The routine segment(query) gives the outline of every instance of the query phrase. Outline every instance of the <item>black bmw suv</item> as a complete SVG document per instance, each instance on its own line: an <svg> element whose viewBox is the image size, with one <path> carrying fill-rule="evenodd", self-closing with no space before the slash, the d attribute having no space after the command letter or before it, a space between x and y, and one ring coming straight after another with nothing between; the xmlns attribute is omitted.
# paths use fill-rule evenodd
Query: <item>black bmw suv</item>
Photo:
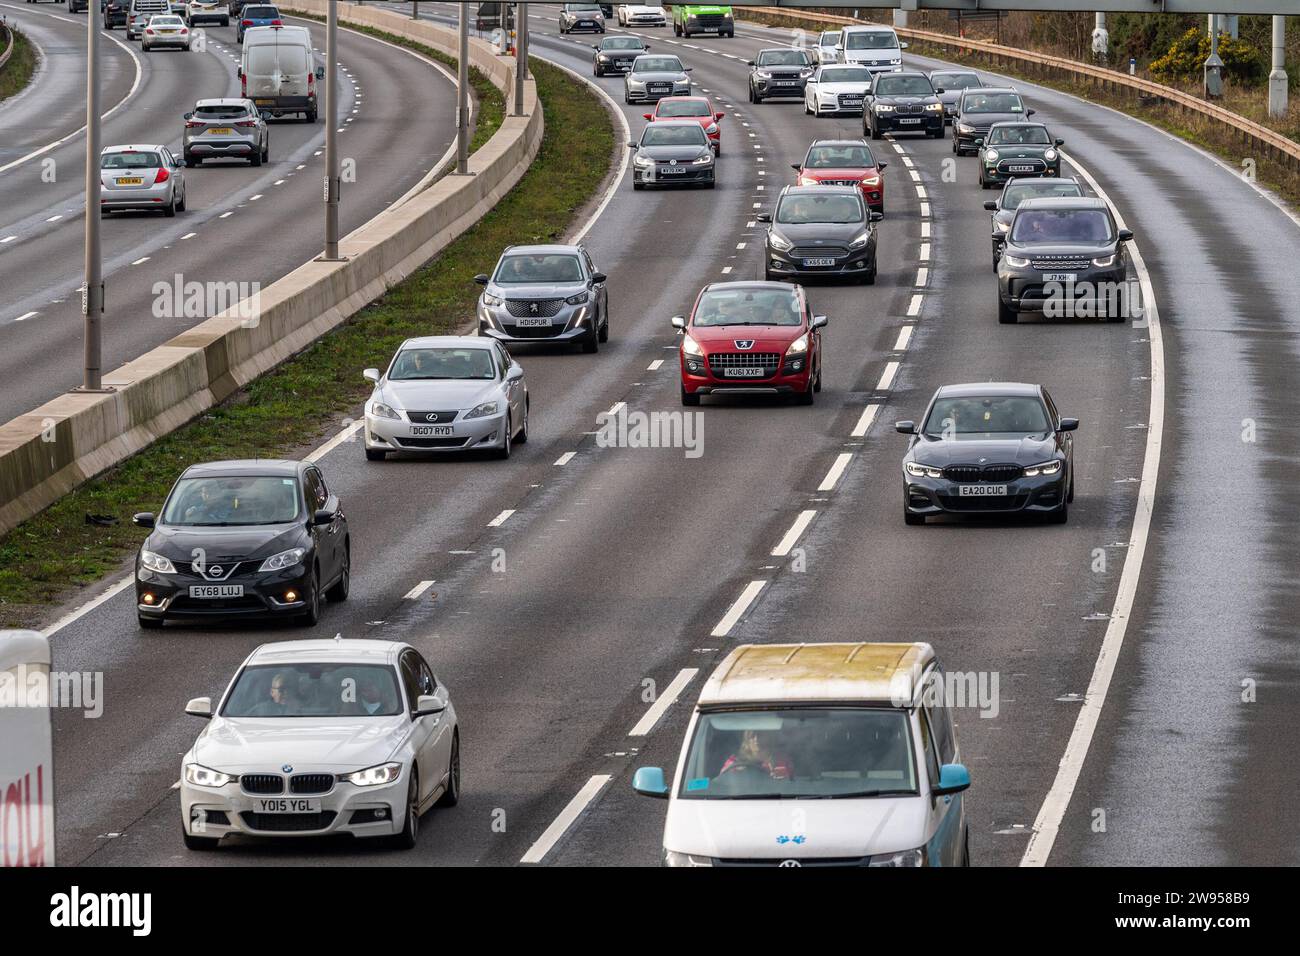
<svg viewBox="0 0 1300 956"><path fill-rule="evenodd" d="M944 108L936 90L925 73L901 71L876 74L868 94L864 109L863 132L878 140L885 132L906 133L924 133L927 137L940 138L944 132Z"/></svg>
<svg viewBox="0 0 1300 956"><path fill-rule="evenodd" d="M350 584L350 540L347 521L337 497L330 493L317 465L304 461L246 460L201 464L188 467L171 489L160 514L135 514L134 523L151 530L137 555L135 585L139 626L156 629L169 619L192 620L266 616L295 618L308 626L317 623L322 595L339 602L347 598Z"/></svg>
<svg viewBox="0 0 1300 956"><path fill-rule="evenodd" d="M998 316L1001 323L1017 323L1020 312L1040 312L1049 318L1101 318L1120 323L1135 311L1138 296L1127 278L1129 257L1125 244L1134 237L1132 231L1118 228L1108 206L1097 197L1027 199L1017 208L998 262Z"/></svg>

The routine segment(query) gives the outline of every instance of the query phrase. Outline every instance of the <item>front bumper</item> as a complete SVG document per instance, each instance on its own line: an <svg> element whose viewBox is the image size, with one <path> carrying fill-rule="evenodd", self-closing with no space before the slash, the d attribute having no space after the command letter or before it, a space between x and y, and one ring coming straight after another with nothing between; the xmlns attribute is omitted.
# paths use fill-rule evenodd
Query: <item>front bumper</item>
<svg viewBox="0 0 1300 956"><path fill-rule="evenodd" d="M963 497L959 490L962 483L942 478L937 479L904 477L904 497L906 512L918 515L1012 513L1046 513L1058 510L1064 502L1067 491L1068 469L1063 467L1058 474L1051 476L1024 477L1006 482L1007 492L1006 496L985 496Z"/></svg>
<svg viewBox="0 0 1300 956"><path fill-rule="evenodd" d="M252 836L305 837L344 833L359 837L390 836L401 831L404 821L410 770L405 770L396 782L367 788L336 781L328 793L303 795L281 794L286 799L305 799L319 802L320 810L314 813L264 813L259 811L261 797L244 793L238 781L219 787L197 787L182 779L180 790L182 821L185 832L192 836L217 839L234 834Z"/></svg>
<svg viewBox="0 0 1300 956"><path fill-rule="evenodd" d="M646 84L638 84L628 83L625 88L626 97L632 102L644 102L653 103L664 97L689 95L690 89L689 80L673 83L670 89L656 89L652 93Z"/></svg>
<svg viewBox="0 0 1300 956"><path fill-rule="evenodd" d="M1015 267L1006 265L1005 249L1001 247L998 273L999 295L1004 305L1019 312L1055 313L1058 317L1094 317L1127 307L1121 296L1128 294L1124 268L1105 267L1072 268L1061 266L1058 274L1073 274L1074 281L1047 280L1046 276L1052 273L1032 267Z"/></svg>
<svg viewBox="0 0 1300 956"><path fill-rule="evenodd" d="M615 58L609 58L602 60L598 57L595 62L597 67L602 73L611 74L624 74L629 73L634 59L628 58L617 59Z"/></svg>
<svg viewBox="0 0 1300 956"><path fill-rule="evenodd" d="M658 162L654 167L641 167L633 164L633 180L635 184L658 186L668 186L690 184L697 185L715 182L715 163L697 166L690 163L680 164L674 167ZM665 169L683 170L677 173L667 173Z"/></svg>
<svg viewBox="0 0 1300 956"><path fill-rule="evenodd" d="M451 436L413 435L414 429L428 427L407 421L382 418L366 414L364 440L366 449L374 451L430 453L446 453L466 450L500 448L504 444L506 413L504 407L499 414L463 421L459 416L450 424Z"/></svg>
<svg viewBox="0 0 1300 956"><path fill-rule="evenodd" d="M818 111L824 115L860 115L863 111L864 97L856 97L856 101L852 100L846 103L843 96L837 94L828 96L818 96L816 106Z"/></svg>
<svg viewBox="0 0 1300 956"><path fill-rule="evenodd" d="M809 351L796 359L784 358L775 374L762 377L732 378L723 377L714 373L708 355L698 356L679 355L682 390L688 394L716 394L725 393L748 394L782 394L805 393L813 386L810 372L812 357Z"/></svg>
<svg viewBox="0 0 1300 956"><path fill-rule="evenodd" d="M1002 160L994 163L982 162L983 180L989 184L1004 184L1012 179L1021 178L1057 177L1062 174L1059 158L1055 163L1047 164L1041 160L1026 161ZM1022 169L1015 172L1010 171L1013 166L1026 167L1032 165L1032 169Z"/></svg>
<svg viewBox="0 0 1300 956"><path fill-rule="evenodd" d="M794 96L802 97L805 93L807 78L766 78L759 76L753 80L754 89L757 93L766 97Z"/></svg>
<svg viewBox="0 0 1300 956"><path fill-rule="evenodd" d="M924 133L935 135L942 132L944 127L942 114L936 111L932 111L922 114L913 114L881 113L873 110L872 117L879 132L912 133Z"/></svg>
<svg viewBox="0 0 1300 956"><path fill-rule="evenodd" d="M605 25L603 21L588 20L586 21L580 21L574 20L571 25L566 25L565 30L570 33L577 32L582 32L605 33Z"/></svg>
<svg viewBox="0 0 1300 956"><path fill-rule="evenodd" d="M224 580L214 581L191 573L161 574L140 567L134 580L138 614L143 617L161 620L184 619L213 619L291 616L304 612L308 606L304 596L310 575L309 566L304 562L294 567L280 571L256 573L238 573ZM243 585L243 596L215 599L190 597L190 586L236 585ZM293 591L297 600L287 600L286 593Z"/></svg>
<svg viewBox="0 0 1300 956"><path fill-rule="evenodd" d="M875 251L874 247L870 243L860 249L850 250L846 255L833 257L827 256L821 258L836 258L835 264L827 266L817 266L805 265L805 257L791 255L794 250L780 251L769 246L766 250L766 267L775 276L806 277L853 277L869 274Z"/></svg>
<svg viewBox="0 0 1300 956"><path fill-rule="evenodd" d="M977 151L974 140L985 137L988 133L988 129L976 129L970 132L963 132L960 128L960 122L959 120L954 123L954 138L958 149L966 151Z"/></svg>
<svg viewBox="0 0 1300 956"><path fill-rule="evenodd" d="M595 302L589 299L587 303L574 305L566 304L552 317L550 326L519 326L520 317L510 315L506 306L485 306L481 299L478 306L479 334L509 344L546 343L569 343L581 340L591 335L591 324L595 319Z"/></svg>

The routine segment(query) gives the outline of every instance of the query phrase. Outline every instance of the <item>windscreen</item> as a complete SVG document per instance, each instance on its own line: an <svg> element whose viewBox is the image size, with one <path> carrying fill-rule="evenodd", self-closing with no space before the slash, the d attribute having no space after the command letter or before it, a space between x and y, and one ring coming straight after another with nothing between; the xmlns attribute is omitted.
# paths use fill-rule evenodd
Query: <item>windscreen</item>
<svg viewBox="0 0 1300 956"><path fill-rule="evenodd" d="M682 125L662 126L653 123L644 130L641 141L642 147L684 147L705 145L706 139L702 127L695 125Z"/></svg>
<svg viewBox="0 0 1300 956"><path fill-rule="evenodd" d="M483 348L409 348L401 350L395 358L388 375L389 381L467 379L494 380L496 376L494 365L490 352Z"/></svg>
<svg viewBox="0 0 1300 956"><path fill-rule="evenodd" d="M663 72L672 73L679 73L683 72L680 60L674 56L643 56L634 61L634 72L649 73Z"/></svg>
<svg viewBox="0 0 1300 956"><path fill-rule="evenodd" d="M758 66L806 66L809 62L807 55L803 50L765 50L760 52L756 61Z"/></svg>
<svg viewBox="0 0 1300 956"><path fill-rule="evenodd" d="M834 193L821 195L803 193L794 195L786 195L779 204L775 218L776 223L793 225L816 223L846 224L864 222L866 218L861 198L855 194Z"/></svg>
<svg viewBox="0 0 1300 956"><path fill-rule="evenodd" d="M250 665L241 671L221 712L224 718L282 718L394 716L404 712L396 674L391 666L377 664L339 663L320 664L297 663L278 665Z"/></svg>
<svg viewBox="0 0 1300 956"><path fill-rule="evenodd" d="M869 147L864 144L855 144L851 145L820 145L811 148L805 163L805 168L821 169L832 168L871 168L875 166L874 158Z"/></svg>
<svg viewBox="0 0 1300 956"><path fill-rule="evenodd" d="M994 113L1020 113L1024 111L1023 103L1017 93L967 93L962 101L961 109L963 114Z"/></svg>
<svg viewBox="0 0 1300 956"><path fill-rule="evenodd" d="M1017 214L1013 224L1011 238L1012 242L1085 243L1102 243L1110 241L1113 236L1108 215L1101 209L1073 209L1065 210L1035 209L1021 209Z"/></svg>
<svg viewBox="0 0 1300 956"><path fill-rule="evenodd" d="M876 82L874 90L876 95L885 96L930 96L935 92L928 77L917 75L911 76L882 76Z"/></svg>
<svg viewBox="0 0 1300 956"><path fill-rule="evenodd" d="M657 108L656 115L661 118L694 117L707 117L712 116L709 104L703 101L695 100L660 100Z"/></svg>
<svg viewBox="0 0 1300 956"><path fill-rule="evenodd" d="M507 255L502 258L493 281L499 284L558 283L572 283L582 281L582 271L577 257L569 253Z"/></svg>
<svg viewBox="0 0 1300 956"><path fill-rule="evenodd" d="M736 325L760 325L797 326L802 323L802 313L799 299L792 290L746 288L742 289L718 289L704 293L699 300L692 324L701 327Z"/></svg>
<svg viewBox="0 0 1300 956"><path fill-rule="evenodd" d="M636 37L617 36L607 38L602 41L600 47L603 50L637 50L644 49L644 45L640 39Z"/></svg>
<svg viewBox="0 0 1300 956"><path fill-rule="evenodd" d="M851 83L870 84L872 77L871 72L865 68L859 67L828 67L822 69L819 75L819 82L826 83Z"/></svg>
<svg viewBox="0 0 1300 956"><path fill-rule="evenodd" d="M1015 210L1027 199L1044 197L1075 197L1084 195L1078 183L1046 183L1032 179L1016 181L1010 184L1005 188L1002 200L1002 209Z"/></svg>
<svg viewBox="0 0 1300 956"><path fill-rule="evenodd" d="M155 152L148 151L144 152L121 152L105 154L101 159L101 168L108 170L137 169L148 169L157 168L162 165L160 155Z"/></svg>
<svg viewBox="0 0 1300 956"><path fill-rule="evenodd" d="M298 520L302 511L301 496L296 478L275 476L223 476L181 479L171 493L164 507L162 523L166 525L196 527L286 524Z"/></svg>
<svg viewBox="0 0 1300 956"><path fill-rule="evenodd" d="M982 439L1027 437L1033 435L1044 436L1049 432L1048 417L1042 402L1034 396L975 396L937 399L922 430L924 435L934 438L952 439L971 438Z"/></svg>
<svg viewBox="0 0 1300 956"><path fill-rule="evenodd" d="M986 139L986 145L1039 145L1046 146L1052 144L1052 140L1044 126L1005 126L991 129Z"/></svg>
<svg viewBox="0 0 1300 956"><path fill-rule="evenodd" d="M937 89L941 88L946 91L963 89L982 86L978 76L972 73L934 73L929 76L933 86Z"/></svg>
<svg viewBox="0 0 1300 956"><path fill-rule="evenodd" d="M898 48L898 41L896 35L891 31L871 31L867 32L850 32L845 34L844 49L849 50L892 49Z"/></svg>

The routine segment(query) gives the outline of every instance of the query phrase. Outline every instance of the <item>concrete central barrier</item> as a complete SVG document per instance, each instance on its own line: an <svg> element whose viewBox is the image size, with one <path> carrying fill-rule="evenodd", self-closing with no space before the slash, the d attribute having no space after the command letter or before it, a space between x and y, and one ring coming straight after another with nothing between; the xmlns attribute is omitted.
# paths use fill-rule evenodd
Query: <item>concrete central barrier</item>
<svg viewBox="0 0 1300 956"><path fill-rule="evenodd" d="M544 119L531 77L524 82L523 117L506 115L499 130L470 156L470 176L447 175L403 203L384 211L339 241L342 262L309 262L260 291L260 308L254 317L235 305L104 376L105 394L68 393L0 427L0 532L7 531L83 483L201 414L341 323L432 258L492 208L520 179L540 148ZM369 6L338 2L340 23L369 26L409 38L455 58L458 44L455 30ZM499 56L487 41L470 39L470 63L513 99L515 59ZM325 16L327 0L290 0L280 3L281 10Z"/></svg>

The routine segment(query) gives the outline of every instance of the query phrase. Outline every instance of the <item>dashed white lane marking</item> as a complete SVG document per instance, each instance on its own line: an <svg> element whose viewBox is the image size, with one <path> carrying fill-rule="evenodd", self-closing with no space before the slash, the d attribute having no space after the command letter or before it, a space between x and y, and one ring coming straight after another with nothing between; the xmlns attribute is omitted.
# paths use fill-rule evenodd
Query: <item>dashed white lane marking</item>
<svg viewBox="0 0 1300 956"><path fill-rule="evenodd" d="M731 630L748 609L768 582L764 580L754 580L749 583L712 631L710 636L717 637L727 637Z"/></svg>
<svg viewBox="0 0 1300 956"><path fill-rule="evenodd" d="M20 316L15 319L16 322L21 322L40 314L36 311L30 311Z"/></svg>
<svg viewBox="0 0 1300 956"><path fill-rule="evenodd" d="M850 436L857 438L864 437L872 424L881 406L874 403L866 406Z"/></svg>
<svg viewBox="0 0 1300 956"><path fill-rule="evenodd" d="M923 299L923 294L917 293L912 296L907 312L907 317L915 317L919 315Z"/></svg>
<svg viewBox="0 0 1300 956"><path fill-rule="evenodd" d="M621 410L626 409L626 402L622 401L618 401L608 410L607 414L611 416L617 416Z"/></svg>
<svg viewBox="0 0 1300 956"><path fill-rule="evenodd" d="M539 863L573 824L601 790L613 778L608 774L598 774L591 777L588 781L524 855L521 859L520 863Z"/></svg>
<svg viewBox="0 0 1300 956"><path fill-rule="evenodd" d="M787 557L816 514L816 510L811 509L802 511L777 545L771 550L771 555L777 557Z"/></svg>
<svg viewBox="0 0 1300 956"><path fill-rule="evenodd" d="M415 600L422 596L435 582L432 580L425 580L420 582L404 595L404 600Z"/></svg>
<svg viewBox="0 0 1300 956"><path fill-rule="evenodd" d="M576 453L571 451L563 454L554 463L555 466L564 466L575 457Z"/></svg>
<svg viewBox="0 0 1300 956"><path fill-rule="evenodd" d="M910 169L913 168L914 164L912 160L908 155L903 155L902 161L906 167Z"/></svg>
<svg viewBox="0 0 1300 956"><path fill-rule="evenodd" d="M233 215L233 211L228 211L221 214L218 218L222 219L227 218Z"/></svg>
<svg viewBox="0 0 1300 956"><path fill-rule="evenodd" d="M645 736L651 731L667 710L699 672L698 668L685 668L679 672L628 734L628 736Z"/></svg>
<svg viewBox="0 0 1300 956"><path fill-rule="evenodd" d="M747 243L742 241L737 244L735 248L738 250L742 250L746 248Z"/></svg>
<svg viewBox="0 0 1300 956"><path fill-rule="evenodd" d="M899 361L891 361L887 363L877 386L877 391L887 391L892 385L900 365Z"/></svg>
<svg viewBox="0 0 1300 956"><path fill-rule="evenodd" d="M902 146L896 143L892 143L893 147L898 154L904 154L904 150Z"/></svg>
<svg viewBox="0 0 1300 956"><path fill-rule="evenodd" d="M63 214L56 214L46 219L45 222L50 223L55 222L63 218Z"/></svg>
<svg viewBox="0 0 1300 956"><path fill-rule="evenodd" d="M915 285L919 287L923 287L927 284L928 276L928 268L923 266L918 269Z"/></svg>
<svg viewBox="0 0 1300 956"><path fill-rule="evenodd" d="M732 272L732 266L725 266L722 270L722 274L726 275Z"/></svg>
<svg viewBox="0 0 1300 956"><path fill-rule="evenodd" d="M6 244L17 240L19 236L11 235L0 240L0 244Z"/></svg>
<svg viewBox="0 0 1300 956"><path fill-rule="evenodd" d="M921 179L920 174L914 168L908 171L911 178L914 182L920 183Z"/></svg>
<svg viewBox="0 0 1300 956"><path fill-rule="evenodd" d="M282 184L287 180L281 179L274 182L273 185L277 186Z"/></svg>
<svg viewBox="0 0 1300 956"><path fill-rule="evenodd" d="M840 453L818 487L817 491L830 491L834 489L837 483L853 457L851 453Z"/></svg>
<svg viewBox="0 0 1300 956"><path fill-rule="evenodd" d="M655 371L659 369L664 363L664 359L657 359L652 361L648 367L646 371Z"/></svg>
<svg viewBox="0 0 1300 956"><path fill-rule="evenodd" d="M186 240L194 237L198 234L195 232L190 232L179 238L182 240Z"/></svg>
<svg viewBox="0 0 1300 956"><path fill-rule="evenodd" d="M927 201L920 204L920 214L922 218L930 218L930 205Z"/></svg>
<svg viewBox="0 0 1300 956"><path fill-rule="evenodd" d="M929 261L931 250L931 244L927 242L921 244L918 257L920 261Z"/></svg>
<svg viewBox="0 0 1300 956"><path fill-rule="evenodd" d="M505 509L488 523L488 527L498 527L502 525L515 513L515 509Z"/></svg>
<svg viewBox="0 0 1300 956"><path fill-rule="evenodd" d="M900 329L898 337L893 350L896 351L903 351L907 349L913 332L914 326L910 325L905 325Z"/></svg>
<svg viewBox="0 0 1300 956"><path fill-rule="evenodd" d="M916 192L918 197L924 199L927 195L925 187L921 185L916 185Z"/></svg>
<svg viewBox="0 0 1300 956"><path fill-rule="evenodd" d="M136 266L148 261L152 258L148 256L144 256L132 262L131 265Z"/></svg>
<svg viewBox="0 0 1300 956"><path fill-rule="evenodd" d="M261 200L264 194L256 194L248 198L250 202Z"/></svg>
<svg viewBox="0 0 1300 956"><path fill-rule="evenodd" d="M931 231L930 222L921 222L921 238L926 239L930 238Z"/></svg>

